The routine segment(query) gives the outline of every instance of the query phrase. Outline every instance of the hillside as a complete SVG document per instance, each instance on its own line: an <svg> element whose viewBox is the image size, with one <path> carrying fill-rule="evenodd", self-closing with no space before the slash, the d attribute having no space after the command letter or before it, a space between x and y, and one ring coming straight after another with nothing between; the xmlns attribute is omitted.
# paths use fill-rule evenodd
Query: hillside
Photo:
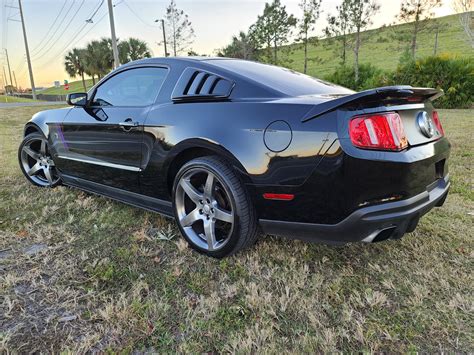
<svg viewBox="0 0 474 355"><path fill-rule="evenodd" d="M384 70L395 70L401 56L408 44L393 40L394 34L400 34L410 32L412 24L403 24L388 27L384 27L364 32L364 35L368 38L362 45L359 55L361 64L370 63ZM469 57L474 59L474 51L467 42L465 34L460 24L458 14L435 19L441 26L438 41L438 55L448 54L452 56ZM309 58L320 58L320 60L308 62L308 74L321 78L333 72L340 62L336 56L339 52L340 45L336 42L332 42L325 39L309 47ZM425 31L418 36L417 57L433 55L435 39L435 31ZM304 54L301 45L295 44L290 46L293 51L290 56L291 63L287 66L298 71L303 71L303 62ZM347 49L347 64L352 65L354 58L352 51ZM434 19L429 21L433 23Z"/></svg>
<svg viewBox="0 0 474 355"><path fill-rule="evenodd" d="M42 94L51 95L65 95L69 93L82 92L84 91L82 80L71 82L68 84L70 85L70 89L69 90L65 90L63 84L62 86L58 88L54 87L54 86L38 92L38 93ZM89 89L93 86L92 84L92 80L87 78L86 83L87 89Z"/></svg>
<svg viewBox="0 0 474 355"><path fill-rule="evenodd" d="M395 69L404 50L408 44L398 42L392 39L394 34L405 33L410 30L410 24L394 25L364 32L368 39L362 45L360 52L360 63L370 63L384 70L391 70ZM474 58L474 51L468 44L457 15L452 15L436 19L440 24L442 29L439 34L438 43L438 54L445 54ZM309 47L309 57L313 59L319 59L308 63L308 74L322 78L333 72L340 62L338 56L340 45L333 41L324 39ZM435 39L435 31L426 31L419 35L418 42L417 57L429 56L433 54ZM299 71L303 71L303 50L299 44L290 45L291 50L289 68ZM41 91L42 94L64 94L83 91L82 81L70 82L70 91L65 91L63 87L59 88L54 87ZM353 58L353 52L348 48L347 53L347 63L352 66ZM92 86L92 80L87 80L88 89ZM433 23L434 19L429 21Z"/></svg>

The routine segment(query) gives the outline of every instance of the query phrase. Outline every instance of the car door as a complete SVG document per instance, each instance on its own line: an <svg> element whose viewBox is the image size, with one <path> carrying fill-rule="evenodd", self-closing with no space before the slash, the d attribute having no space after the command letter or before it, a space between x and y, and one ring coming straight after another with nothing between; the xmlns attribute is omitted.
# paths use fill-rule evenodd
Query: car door
<svg viewBox="0 0 474 355"><path fill-rule="evenodd" d="M58 133L58 141L62 144L57 144L57 167L61 173L94 182L134 192L139 192L139 175L141 168L143 141L143 126L150 108L155 100L167 74L167 68L146 66L121 70L102 83L94 90L88 103L85 107L74 107L63 122Z"/></svg>

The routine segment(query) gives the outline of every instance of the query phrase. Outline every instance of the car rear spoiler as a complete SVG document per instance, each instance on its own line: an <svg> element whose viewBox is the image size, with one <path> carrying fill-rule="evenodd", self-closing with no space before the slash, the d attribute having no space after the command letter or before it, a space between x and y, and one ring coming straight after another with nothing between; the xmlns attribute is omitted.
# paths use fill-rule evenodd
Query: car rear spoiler
<svg viewBox="0 0 474 355"><path fill-rule="evenodd" d="M365 102L383 102L397 100L397 101L404 100L414 103L424 102L428 100L432 101L445 94L442 90L427 88L416 88L409 86L387 86L364 91L330 100L314 106L302 119L302 123L318 117L324 114L345 106L364 103Z"/></svg>

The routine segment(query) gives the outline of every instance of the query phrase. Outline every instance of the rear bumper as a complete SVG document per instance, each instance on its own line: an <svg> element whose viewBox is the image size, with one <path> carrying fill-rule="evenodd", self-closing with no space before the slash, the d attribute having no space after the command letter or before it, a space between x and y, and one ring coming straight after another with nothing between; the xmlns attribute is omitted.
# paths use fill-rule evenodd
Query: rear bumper
<svg viewBox="0 0 474 355"><path fill-rule="evenodd" d="M443 205L450 186L449 175L437 180L428 187L426 191L408 199L361 208L355 211L342 221L336 224L317 224L294 222L260 219L260 225L265 234L278 235L296 239L325 242L331 244L342 244L359 241L372 242L390 238L395 239L400 238L406 233L414 230L420 218L434 207Z"/></svg>

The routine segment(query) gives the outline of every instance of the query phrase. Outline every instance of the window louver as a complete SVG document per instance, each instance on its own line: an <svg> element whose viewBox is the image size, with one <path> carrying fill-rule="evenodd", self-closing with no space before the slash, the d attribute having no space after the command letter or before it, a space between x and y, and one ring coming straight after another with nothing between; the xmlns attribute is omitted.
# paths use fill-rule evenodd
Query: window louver
<svg viewBox="0 0 474 355"><path fill-rule="evenodd" d="M224 99L230 96L234 83L230 80L214 74L201 70L193 68L186 68L179 79L173 91L172 96L173 101L211 100Z"/></svg>

